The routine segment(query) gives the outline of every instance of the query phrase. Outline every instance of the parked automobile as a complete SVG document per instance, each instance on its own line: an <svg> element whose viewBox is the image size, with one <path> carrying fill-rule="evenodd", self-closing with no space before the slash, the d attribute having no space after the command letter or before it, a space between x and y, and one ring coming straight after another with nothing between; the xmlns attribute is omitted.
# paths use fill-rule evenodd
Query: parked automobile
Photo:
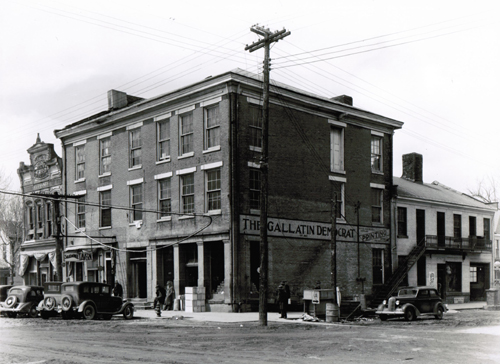
<svg viewBox="0 0 500 364"><path fill-rule="evenodd" d="M66 312L63 313L61 308L62 290L62 282L45 282L43 286L44 286L44 300L40 301L36 309L39 311L40 315L43 319L49 319L47 318L58 316L62 314L62 318L67 318Z"/></svg>
<svg viewBox="0 0 500 364"><path fill-rule="evenodd" d="M11 288L8 293L8 296L4 302L0 303L0 313L4 313L9 317L14 318L18 316L18 315L27 316L34 318L38 316L38 312L36 308L38 304L44 297L44 287L40 286L30 286L26 285L24 286L15 286Z"/></svg>
<svg viewBox="0 0 500 364"><path fill-rule="evenodd" d="M437 319L442 319L444 313L448 310L446 304L444 304L436 289L431 287L406 287L399 290L397 296L390 297L388 301L384 300L382 304L378 306L377 313L382 321L389 319L387 318L404 317L408 321L416 320L419 316L433 316Z"/></svg>
<svg viewBox="0 0 500 364"><path fill-rule="evenodd" d="M4 302L6 299L8 295L8 291L14 286L10 285L0 285L0 303Z"/></svg>
<svg viewBox="0 0 500 364"><path fill-rule="evenodd" d="M65 318L76 317L82 317L88 320L92 320L99 317L108 321L113 315L122 314L125 319L132 319L134 312L134 305L130 302L119 297L111 296L112 288L109 284L93 282L69 282L61 284L61 291L62 295L60 304L61 308L61 313Z"/></svg>

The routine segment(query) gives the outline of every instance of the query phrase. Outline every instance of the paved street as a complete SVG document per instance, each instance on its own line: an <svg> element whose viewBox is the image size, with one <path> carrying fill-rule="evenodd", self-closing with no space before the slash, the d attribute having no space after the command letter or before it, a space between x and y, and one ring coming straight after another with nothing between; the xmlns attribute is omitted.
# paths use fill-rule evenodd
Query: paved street
<svg viewBox="0 0 500 364"><path fill-rule="evenodd" d="M338 324L310 323L299 320L275 320L272 312L268 327L259 327L258 320L244 321L251 314L230 314L225 322L194 319L191 314L183 312L168 312L157 318L144 311L138 313L135 319L128 321L118 316L109 321L94 321L50 319L0 319L0 337L1 363L143 363L362 363L397 363L401 362L424 363L500 363L500 311L491 311L472 309L447 313L442 321L431 319L420 319L415 322L407 322L400 320L381 321L377 319L367 319ZM242 321L231 318L241 316Z"/></svg>

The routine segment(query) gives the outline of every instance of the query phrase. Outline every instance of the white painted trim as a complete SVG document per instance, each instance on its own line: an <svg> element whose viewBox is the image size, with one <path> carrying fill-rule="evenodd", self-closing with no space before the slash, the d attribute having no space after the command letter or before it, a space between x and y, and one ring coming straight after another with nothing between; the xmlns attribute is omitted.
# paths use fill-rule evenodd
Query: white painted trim
<svg viewBox="0 0 500 364"><path fill-rule="evenodd" d="M251 104L256 104L261 106L263 105L263 101L261 100L249 97L247 97L247 102Z"/></svg>
<svg viewBox="0 0 500 364"><path fill-rule="evenodd" d="M172 112L170 112L154 117L155 122L156 121L159 121L170 118L172 116Z"/></svg>
<svg viewBox="0 0 500 364"><path fill-rule="evenodd" d="M249 161L248 164L249 167L254 168L259 168L260 170L260 164L258 163L253 162Z"/></svg>
<svg viewBox="0 0 500 364"><path fill-rule="evenodd" d="M261 147L253 146L249 146L249 148L252 152L253 151L261 153L262 152L262 148Z"/></svg>
<svg viewBox="0 0 500 364"><path fill-rule="evenodd" d="M381 189L385 189L385 185L376 183L370 183L370 187L373 188Z"/></svg>
<svg viewBox="0 0 500 364"><path fill-rule="evenodd" d="M195 110L195 105L190 105L192 106L185 107L177 110L177 114L179 115L185 113Z"/></svg>
<svg viewBox="0 0 500 364"><path fill-rule="evenodd" d="M106 133L105 133L97 136L98 141L99 139L103 139L109 137L113 136L112 135L112 132L111 131Z"/></svg>
<svg viewBox="0 0 500 364"><path fill-rule="evenodd" d="M221 150L221 146L219 144L218 146L212 147L203 151L202 153L208 153L217 151Z"/></svg>
<svg viewBox="0 0 500 364"><path fill-rule="evenodd" d="M371 131L371 135L375 135L380 137L384 137L384 133L379 132L372 130Z"/></svg>
<svg viewBox="0 0 500 364"><path fill-rule="evenodd" d="M97 191L100 192L104 191L111 190L113 186L112 187L112 183L111 185L102 186L97 188Z"/></svg>
<svg viewBox="0 0 500 364"><path fill-rule="evenodd" d="M126 130L130 130L138 128L143 126L143 121L141 121L127 126L126 129Z"/></svg>
<svg viewBox="0 0 500 364"><path fill-rule="evenodd" d="M346 123L331 119L328 119L328 123L332 125L333 125L344 128L348 126L347 125Z"/></svg>
<svg viewBox="0 0 500 364"><path fill-rule="evenodd" d="M346 177L332 176L330 174L329 179L330 181L346 183L347 181Z"/></svg>
<svg viewBox="0 0 500 364"><path fill-rule="evenodd" d="M156 180L172 177L173 173L170 171L171 172L161 173L163 174L154 175L154 179Z"/></svg>
<svg viewBox="0 0 500 364"><path fill-rule="evenodd" d="M196 166L194 167L192 167L179 170L176 171L176 175L182 175L192 173L196 171Z"/></svg>
<svg viewBox="0 0 500 364"><path fill-rule="evenodd" d="M201 170L206 170L215 168L220 167L223 165L223 162L221 161L217 162L211 163L210 164L206 164L201 166Z"/></svg>
<svg viewBox="0 0 500 364"><path fill-rule="evenodd" d="M81 191L77 191L73 192L73 195L77 196L86 195L87 193L87 191L85 190L79 190Z"/></svg>
<svg viewBox="0 0 500 364"><path fill-rule="evenodd" d="M179 155L177 159L182 159L190 157L193 157L194 155L194 150L193 152L189 152L181 155L180 156Z"/></svg>
<svg viewBox="0 0 500 364"><path fill-rule="evenodd" d="M83 140L76 142L73 143L73 147L83 145L85 145L87 142L86 138L85 140Z"/></svg>
<svg viewBox="0 0 500 364"><path fill-rule="evenodd" d="M201 102L200 105L202 107L208 106L211 105L218 103L222 101L222 96L219 96L219 97L205 101Z"/></svg>
<svg viewBox="0 0 500 364"><path fill-rule="evenodd" d="M144 178L138 178L140 179L131 180L127 181L127 185L133 185L140 184L144 182Z"/></svg>

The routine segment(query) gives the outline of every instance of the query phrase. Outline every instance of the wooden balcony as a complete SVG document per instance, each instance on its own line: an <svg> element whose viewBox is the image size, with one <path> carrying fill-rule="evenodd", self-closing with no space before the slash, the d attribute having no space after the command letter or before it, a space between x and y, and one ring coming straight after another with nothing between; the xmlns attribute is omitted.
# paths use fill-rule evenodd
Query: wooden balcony
<svg viewBox="0 0 500 364"><path fill-rule="evenodd" d="M436 236L426 235L426 241L425 243L426 249L435 250L455 251L468 252L492 252L492 242L491 240L480 237L458 238L446 236Z"/></svg>

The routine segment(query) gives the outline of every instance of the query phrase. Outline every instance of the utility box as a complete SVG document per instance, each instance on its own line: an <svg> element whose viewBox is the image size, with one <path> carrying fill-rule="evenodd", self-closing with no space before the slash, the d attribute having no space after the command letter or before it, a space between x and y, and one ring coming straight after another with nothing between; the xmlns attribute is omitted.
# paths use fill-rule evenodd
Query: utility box
<svg viewBox="0 0 500 364"><path fill-rule="evenodd" d="M500 300L499 293L498 289L487 289L486 291L487 301L487 305L490 306L496 306L500 304Z"/></svg>
<svg viewBox="0 0 500 364"><path fill-rule="evenodd" d="M317 289L315 290L304 290L303 298L304 306L304 313L316 317L326 317L326 307L327 303L334 303L334 289Z"/></svg>

